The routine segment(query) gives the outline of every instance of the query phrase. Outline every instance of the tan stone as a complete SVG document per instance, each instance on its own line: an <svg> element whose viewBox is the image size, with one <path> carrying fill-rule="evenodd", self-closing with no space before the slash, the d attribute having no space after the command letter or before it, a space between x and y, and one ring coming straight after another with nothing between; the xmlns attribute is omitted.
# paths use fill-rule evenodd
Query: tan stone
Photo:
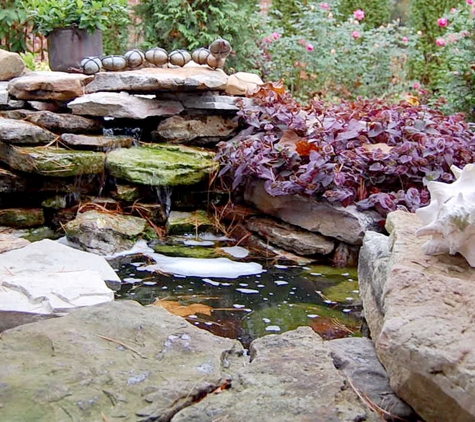
<svg viewBox="0 0 475 422"><path fill-rule="evenodd" d="M446 255L428 256L423 253L422 246L426 239L418 239L414 233L422 224L416 215L400 211L389 214L386 227L391 237L368 231L360 254L359 271L360 290L369 327L379 356L391 379L391 385L399 396L409 404L428 422L473 422L475 418L475 288L475 270L469 266L463 257Z"/></svg>
<svg viewBox="0 0 475 422"><path fill-rule="evenodd" d="M237 72L236 74L230 75L225 89L226 94L231 95L246 95L250 91L256 90L260 86L264 84L261 78L257 75L252 73L244 72Z"/></svg>
<svg viewBox="0 0 475 422"><path fill-rule="evenodd" d="M6 51L7 50L0 49L0 81L6 81L19 76L22 74L25 68L25 64L23 60L18 53L14 53Z"/></svg>
<svg viewBox="0 0 475 422"><path fill-rule="evenodd" d="M225 90L228 77L221 69L213 70L207 67L188 67L186 68L145 68L133 71L115 72L101 72L95 75L94 80L86 86L86 93L92 93L100 91L123 91L144 92L173 91L214 90Z"/></svg>
<svg viewBox="0 0 475 422"><path fill-rule="evenodd" d="M42 100L69 101L84 94L84 85L95 77L81 74L72 74L61 72L51 72L43 71L41 72L33 72L29 74L12 80L8 86L9 94L17 99L28 100Z"/></svg>

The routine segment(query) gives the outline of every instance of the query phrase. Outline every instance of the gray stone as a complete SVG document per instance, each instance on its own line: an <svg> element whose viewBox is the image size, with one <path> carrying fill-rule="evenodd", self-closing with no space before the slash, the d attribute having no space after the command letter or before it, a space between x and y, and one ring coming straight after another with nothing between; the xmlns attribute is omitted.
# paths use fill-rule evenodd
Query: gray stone
<svg viewBox="0 0 475 422"><path fill-rule="evenodd" d="M15 170L52 177L66 177L89 174L100 174L104 173L105 154L101 152L68 150L63 148L51 147L16 147L0 142L0 160Z"/></svg>
<svg viewBox="0 0 475 422"><path fill-rule="evenodd" d="M214 153L181 145L170 146L162 145L150 145L125 149L118 149L110 152L107 156L107 166L109 173L113 176L130 182L154 186L165 186L192 185L203 180L217 167L217 163L213 160Z"/></svg>
<svg viewBox="0 0 475 422"><path fill-rule="evenodd" d="M56 138L55 134L32 123L10 119L0 118L0 141L16 145L40 145L47 144Z"/></svg>
<svg viewBox="0 0 475 422"><path fill-rule="evenodd" d="M0 167L0 193L9 193L22 191L26 191L27 182L24 177L14 173L9 170Z"/></svg>
<svg viewBox="0 0 475 422"><path fill-rule="evenodd" d="M69 114L60 114L47 111L43 111L30 114L24 119L52 132L59 133L87 134L96 133L101 133L103 126L102 121L97 119L92 119L80 116Z"/></svg>
<svg viewBox="0 0 475 422"><path fill-rule="evenodd" d="M199 96L197 95L187 95L181 94L179 96L180 100L186 109L210 110L229 111L238 111L239 109L238 102L244 102L244 105L249 106L253 103L253 99L219 95L215 95L207 94Z"/></svg>
<svg viewBox="0 0 475 422"><path fill-rule="evenodd" d="M69 240L80 245L85 250L92 253L105 256L110 255L130 249L143 233L147 226L146 220L138 217L94 211L88 211L77 215L76 219L66 224L64 229Z"/></svg>
<svg viewBox="0 0 475 422"><path fill-rule="evenodd" d="M75 74L59 72L40 71L42 72L32 72L26 75L11 80L8 86L9 94L14 97L21 100L37 100L70 101L84 94L84 86L88 81L92 80L94 76L79 74Z"/></svg>
<svg viewBox="0 0 475 422"><path fill-rule="evenodd" d="M37 112L30 110L22 109L21 107L20 109L14 110L4 110L0 111L0 116L7 119L22 120L26 118L28 116Z"/></svg>
<svg viewBox="0 0 475 422"><path fill-rule="evenodd" d="M207 67L191 67L187 68L145 68L133 71L115 72L101 72L95 75L95 79L86 86L86 93L92 93L102 91L122 91L143 92L178 91L215 90L224 90L229 77L221 70L213 70Z"/></svg>
<svg viewBox="0 0 475 422"><path fill-rule="evenodd" d="M297 227L269 218L255 217L251 217L246 223L246 227L250 230L257 233L265 238L270 242L282 248L296 253L300 255L312 255L317 254L328 255L334 250L335 242L315 233L303 230Z"/></svg>
<svg viewBox="0 0 475 422"><path fill-rule="evenodd" d="M237 120L216 115L211 116L172 116L160 122L157 129L158 134L169 142L174 143L179 143L188 142L197 138L214 138L216 142L226 139L235 131L238 125Z"/></svg>
<svg viewBox="0 0 475 422"><path fill-rule="evenodd" d="M247 185L245 189L245 200L253 204L262 212L279 218L286 222L313 232L317 232L325 236L331 237L353 245L361 245L364 234L367 230L379 231L379 222L383 219L377 212L360 212L353 206L344 207L324 202L320 202L313 198L298 195L270 196L265 190L263 181L255 180Z"/></svg>
<svg viewBox="0 0 475 422"><path fill-rule="evenodd" d="M65 145L74 149L85 149L97 151L109 151L118 148L128 148L132 146L134 142L133 138L125 136L101 136L83 135L67 133L63 133L60 138Z"/></svg>
<svg viewBox="0 0 475 422"><path fill-rule="evenodd" d="M253 342L250 349L251 363L237 372L233 379L230 389L218 394L207 396L205 400L184 409L174 416L171 422L205 422L222 420L227 422L262 421L287 422L291 421L308 422L333 422L376 421L381 419L370 412L357 398L354 392L345 386L345 379L335 368L324 341L308 327L301 327L296 330L279 335L269 335Z"/></svg>
<svg viewBox="0 0 475 422"><path fill-rule="evenodd" d="M18 249L22 248L26 246L31 242L21 237L19 231L9 227L0 227L0 254L7 252L11 250Z"/></svg>
<svg viewBox="0 0 475 422"><path fill-rule="evenodd" d="M163 101L132 95L125 92L118 93L112 92L100 92L86 95L69 103L68 106L74 114L93 116L98 116L119 118L142 119L153 116L170 116L178 114L183 110L183 106L179 102L169 101Z"/></svg>
<svg viewBox="0 0 475 422"><path fill-rule="evenodd" d="M11 79L21 75L25 68L25 64L23 60L19 54L0 49L0 81L7 81Z"/></svg>
<svg viewBox="0 0 475 422"><path fill-rule="evenodd" d="M122 301L78 310L64 317L22 326L4 332L0 343L2 384L0 390L0 398L2 419L11 422L29 421L44 422L72 420L83 421L122 421L127 420L170 421L176 413L225 385L229 385L229 365L238 367L243 364L242 347L237 341L217 337L206 331L194 327L181 318L171 314L159 306L142 307L139 303Z"/></svg>
<svg viewBox="0 0 475 422"><path fill-rule="evenodd" d="M59 103L54 101L28 101L28 105L33 109L36 111L43 111L56 112L61 109L63 103Z"/></svg>
<svg viewBox="0 0 475 422"><path fill-rule="evenodd" d="M393 389L427 421L451 422L475 421L475 332L472 328L475 317L475 292L473 288L475 281L475 272L461 256L426 256L421 248L425 240L416 237L415 232L422 224L416 215L399 211L388 214L386 227L391 238L368 232L360 253L359 274L360 290L366 317L379 358L388 371Z"/></svg>
<svg viewBox="0 0 475 422"><path fill-rule="evenodd" d="M361 397L365 397L369 402L374 404L391 416L388 420L397 419L416 422L416 416L412 408L403 401L395 394L390 385L389 378L384 368L378 359L373 342L367 338L358 338L352 337L346 338L331 340L326 343L330 350L335 365L337 369L341 370L348 379L353 388L358 392Z"/></svg>
<svg viewBox="0 0 475 422"><path fill-rule="evenodd" d="M0 225L17 228L26 228L40 226L45 224L45 220L44 213L42 208L9 208L5 209L0 209Z"/></svg>

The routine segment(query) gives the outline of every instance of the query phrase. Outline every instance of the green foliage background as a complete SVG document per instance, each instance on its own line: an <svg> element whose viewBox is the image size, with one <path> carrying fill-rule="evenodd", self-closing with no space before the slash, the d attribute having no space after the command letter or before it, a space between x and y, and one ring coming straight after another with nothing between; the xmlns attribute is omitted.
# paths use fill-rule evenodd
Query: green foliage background
<svg viewBox="0 0 475 422"><path fill-rule="evenodd" d="M365 12L364 22L368 28L376 28L383 24L387 24L390 20L391 10L391 4L390 0L341 0L338 5L338 9L344 20L352 16L354 11L360 9Z"/></svg>

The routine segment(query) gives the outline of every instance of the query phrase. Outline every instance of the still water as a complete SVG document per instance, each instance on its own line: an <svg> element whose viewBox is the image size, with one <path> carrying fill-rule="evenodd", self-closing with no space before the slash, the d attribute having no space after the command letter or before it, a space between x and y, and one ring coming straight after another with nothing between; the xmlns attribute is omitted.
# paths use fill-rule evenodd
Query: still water
<svg viewBox="0 0 475 422"><path fill-rule="evenodd" d="M326 339L338 338L359 335L361 306L359 296L356 269L338 269L326 266L289 266L264 264L265 272L256 275L233 278L210 278L170 275L140 271L146 258L122 265L117 270L120 277L124 282L121 289L117 294L117 299L133 299L145 305L163 306L171 312L187 319L190 323L224 337L239 339L247 347L252 340L267 334L284 332L305 325L309 326Z"/></svg>

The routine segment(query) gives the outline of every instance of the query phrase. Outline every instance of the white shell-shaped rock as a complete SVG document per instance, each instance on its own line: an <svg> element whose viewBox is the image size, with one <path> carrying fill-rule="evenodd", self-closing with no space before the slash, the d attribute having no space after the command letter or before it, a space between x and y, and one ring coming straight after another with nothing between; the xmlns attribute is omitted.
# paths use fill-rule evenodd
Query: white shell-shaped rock
<svg viewBox="0 0 475 422"><path fill-rule="evenodd" d="M145 59L144 53L141 51L137 49L127 51L124 55L125 59L126 57L128 67L133 68L138 67L142 65Z"/></svg>
<svg viewBox="0 0 475 422"><path fill-rule="evenodd" d="M159 47L155 47L146 51L145 56L146 60L151 63L155 65L160 66L166 64L168 61L168 52L164 49Z"/></svg>
<svg viewBox="0 0 475 422"><path fill-rule="evenodd" d="M416 213L425 225L416 231L417 237L431 235L432 239L423 245L424 252L428 255L453 254L459 253L466 259L470 266L475 267L475 164L468 164L461 170L452 165L451 169L457 180L450 184L432 181L428 183L428 189L431 195L431 203L426 207L418 209Z"/></svg>
<svg viewBox="0 0 475 422"><path fill-rule="evenodd" d="M116 55L110 55L102 58L102 64L103 68L107 70L114 71L123 70L127 65L127 61L125 57L124 56Z"/></svg>
<svg viewBox="0 0 475 422"><path fill-rule="evenodd" d="M102 62L100 58L98 57L87 57L83 59L82 59L80 63L80 65L85 75L91 75L99 72L102 68Z"/></svg>

